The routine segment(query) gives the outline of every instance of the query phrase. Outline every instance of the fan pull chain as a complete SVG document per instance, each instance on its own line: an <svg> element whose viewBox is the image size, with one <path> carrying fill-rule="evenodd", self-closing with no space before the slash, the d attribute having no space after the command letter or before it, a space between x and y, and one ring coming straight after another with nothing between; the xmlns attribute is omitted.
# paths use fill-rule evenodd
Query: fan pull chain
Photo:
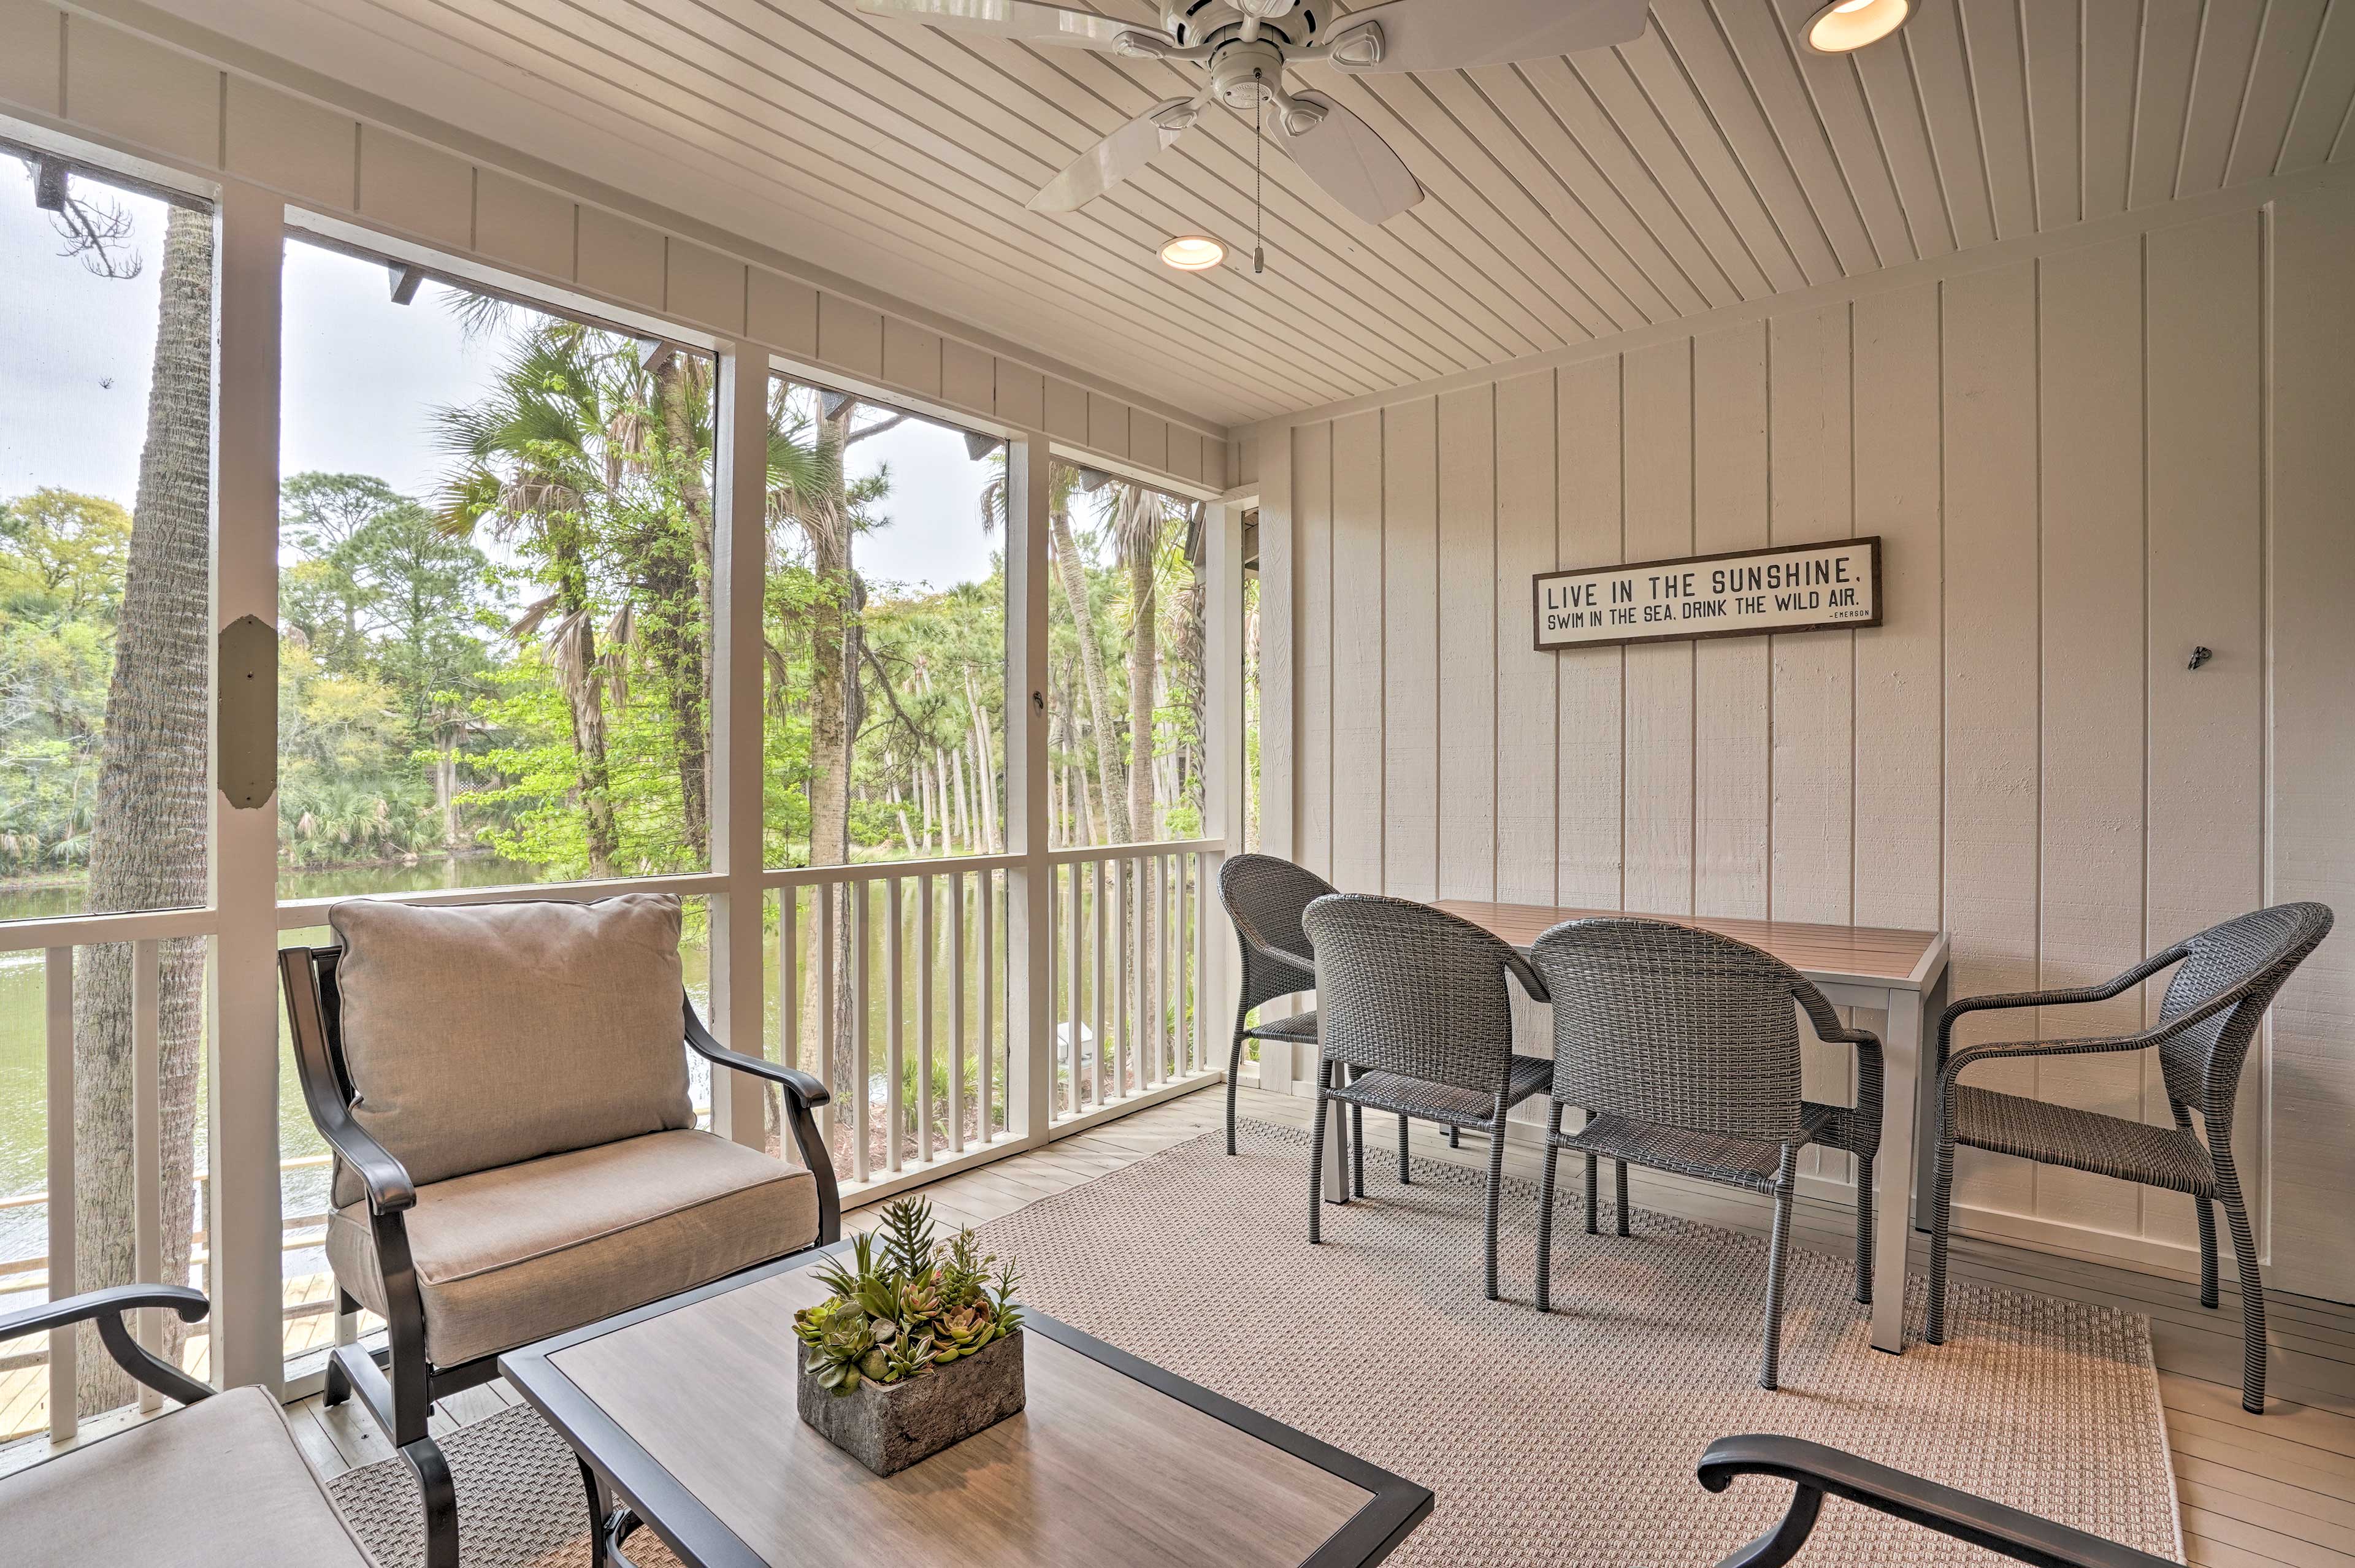
<svg viewBox="0 0 2355 1568"><path fill-rule="evenodd" d="M1264 118L1265 95L1263 90L1255 100L1254 154L1254 231L1253 271L1255 275L1264 272L1264 252L1262 241L1262 203L1261 164ZM1255 83L1262 79L1262 71L1254 69Z"/></svg>

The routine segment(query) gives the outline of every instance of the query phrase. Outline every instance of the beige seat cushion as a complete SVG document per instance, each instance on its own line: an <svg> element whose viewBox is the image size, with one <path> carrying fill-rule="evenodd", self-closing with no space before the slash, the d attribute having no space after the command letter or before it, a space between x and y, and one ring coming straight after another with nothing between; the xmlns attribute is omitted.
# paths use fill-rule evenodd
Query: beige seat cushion
<svg viewBox="0 0 2355 1568"><path fill-rule="evenodd" d="M373 1558L357 1542L300 1453L277 1403L261 1388L245 1387L226 1392L0 1480L0 1559L14 1568L375 1568Z"/></svg>
<svg viewBox="0 0 2355 1568"><path fill-rule="evenodd" d="M337 968L344 1053L355 1093L354 1117L397 1157L418 1185L622 1138L694 1125L684 1041L679 901L667 895L630 894L583 904L550 901L435 908L346 900L329 912L345 951ZM361 1197L356 1177L338 1170L335 1201L345 1205Z"/></svg>
<svg viewBox="0 0 2355 1568"><path fill-rule="evenodd" d="M444 1368L537 1341L807 1247L817 1238L817 1198L811 1174L708 1133L692 1129L655 1134L472 1174L421 1188L404 1221L425 1312L428 1355ZM335 1273L346 1290L381 1316L387 1307L366 1203L338 1209L331 1217L325 1246Z"/></svg>

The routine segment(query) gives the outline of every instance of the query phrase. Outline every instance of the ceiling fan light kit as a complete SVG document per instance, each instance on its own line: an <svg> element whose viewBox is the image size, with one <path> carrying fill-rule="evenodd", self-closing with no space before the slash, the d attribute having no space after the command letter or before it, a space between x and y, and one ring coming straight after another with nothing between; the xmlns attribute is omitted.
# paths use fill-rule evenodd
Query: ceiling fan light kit
<svg viewBox="0 0 2355 1568"><path fill-rule="evenodd" d="M866 14L1045 46L1072 48L1177 66L1199 65L1206 80L1193 97L1164 100L1088 150L1039 190L1028 206L1044 213L1071 211L1140 172L1215 104L1252 116L1316 184L1359 220L1378 226L1418 202L1424 192L1397 154L1369 124L1325 92L1294 90L1286 74L1304 64L1321 63L1340 75L1443 70L1555 57L1629 41L1643 33L1647 0L1389 0L1349 13L1337 13L1327 0L1167 0L1156 32L1114 17L1032 0L856 0ZM1868 5L1895 4L1902 21L1906 0L1863 0ZM1263 253L1254 240L1254 272Z"/></svg>
<svg viewBox="0 0 2355 1568"><path fill-rule="evenodd" d="M1171 268L1185 272L1200 272L1218 266L1224 260L1225 249L1219 241L1207 236L1185 235L1170 239L1159 250L1160 260Z"/></svg>
<svg viewBox="0 0 2355 1568"><path fill-rule="evenodd" d="M1833 0L1812 14L1800 35L1808 48L1817 53L1833 54L1852 52L1891 35L1908 19L1912 9L1911 0Z"/></svg>

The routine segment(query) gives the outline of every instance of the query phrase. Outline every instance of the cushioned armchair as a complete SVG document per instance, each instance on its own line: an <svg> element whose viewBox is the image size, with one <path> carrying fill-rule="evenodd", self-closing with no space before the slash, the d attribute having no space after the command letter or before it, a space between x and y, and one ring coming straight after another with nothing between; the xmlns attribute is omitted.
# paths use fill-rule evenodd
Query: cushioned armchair
<svg viewBox="0 0 2355 1568"><path fill-rule="evenodd" d="M340 947L282 949L282 973L305 1104L336 1158L326 1249L346 1313L366 1306L387 1321L385 1349L337 1349L326 1371L328 1403L358 1394L416 1474L426 1514L427 1568L456 1568L457 1522L449 1470L426 1425L434 1401L492 1379L502 1353L840 1236L839 1200L829 1154L810 1115L828 1091L807 1073L722 1048L703 1027L683 989L677 899L635 893L586 904L538 901L433 908L352 900L330 911ZM685 1051L779 1085L803 1169L695 1127Z"/></svg>
<svg viewBox="0 0 2355 1568"><path fill-rule="evenodd" d="M123 1321L126 1311L161 1307L193 1324L208 1310L205 1296L183 1286L128 1285L93 1291L0 1317L0 1340L91 1322L112 1358L138 1381L188 1407L80 1447L0 1481L0 1552L14 1568L104 1568L169 1563L176 1568L376 1568L375 1560L357 1541L299 1451L281 1408L266 1389L249 1385L219 1393L137 1345Z"/></svg>

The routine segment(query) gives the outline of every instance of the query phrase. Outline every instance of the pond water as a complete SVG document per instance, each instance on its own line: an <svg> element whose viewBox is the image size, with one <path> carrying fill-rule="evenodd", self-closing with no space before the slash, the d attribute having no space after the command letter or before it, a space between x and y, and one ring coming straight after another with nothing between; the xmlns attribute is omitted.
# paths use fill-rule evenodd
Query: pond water
<svg viewBox="0 0 2355 1568"><path fill-rule="evenodd" d="M38 951L0 954L0 1200L41 1191L46 1180L46 1055L44 959ZM288 900L443 888L500 886L538 881L537 869L527 862L466 855L405 865L281 872L280 896ZM280 1109L282 1158L293 1159L325 1152L304 1110L293 1074L290 1043L281 1023ZM80 913L86 901L78 883L0 890L0 921ZM46 1253L46 1209L38 1204L0 1209L0 1263ZM288 1216L315 1213L325 1209L328 1175L323 1167L284 1171L281 1191ZM692 930L683 954L688 991L708 1012L708 954L699 930ZM699 1059L692 1059L696 1104L706 1103L709 1073ZM327 932L282 932L284 942L325 941ZM200 1120L198 1169L202 1169L205 1130ZM8 1275L0 1272L0 1296L7 1293Z"/></svg>

